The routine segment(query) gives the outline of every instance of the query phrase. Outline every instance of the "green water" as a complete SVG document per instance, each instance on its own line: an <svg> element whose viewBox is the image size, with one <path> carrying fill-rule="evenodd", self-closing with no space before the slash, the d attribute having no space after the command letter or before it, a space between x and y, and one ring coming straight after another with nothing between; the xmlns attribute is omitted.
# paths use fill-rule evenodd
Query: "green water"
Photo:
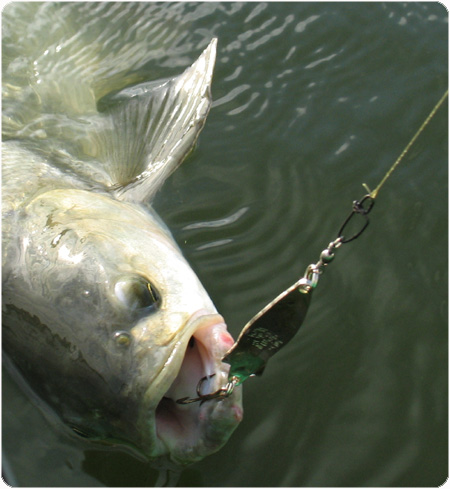
<svg viewBox="0 0 450 489"><path fill-rule="evenodd" d="M215 101L195 152L167 183L154 203L229 325L234 337L255 313L303 274L304 270L335 237L354 200L364 195L363 182L374 188L447 88L448 11L439 3L232 3L163 4L173 11L173 48L152 67L158 77L176 74L193 61L212 36L218 36L219 46L212 93ZM244 420L223 450L182 472L179 486L437 486L445 481L448 471L448 330L447 255L448 245L448 115L446 103L379 194L367 231L359 239L342 247L320 280L305 323L295 339L271 359L262 377L244 383ZM4 382L3 451L18 484L32 486L144 486L154 486L159 473L124 453L69 445L6 378Z"/></svg>

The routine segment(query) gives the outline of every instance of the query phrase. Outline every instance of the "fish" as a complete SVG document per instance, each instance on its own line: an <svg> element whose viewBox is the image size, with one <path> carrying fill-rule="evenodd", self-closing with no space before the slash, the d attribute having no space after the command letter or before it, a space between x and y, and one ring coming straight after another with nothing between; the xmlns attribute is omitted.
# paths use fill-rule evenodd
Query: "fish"
<svg viewBox="0 0 450 489"><path fill-rule="evenodd" d="M65 429L91 443L102 443L132 451L158 467L179 467L194 463L222 448L243 418L241 387L236 388L228 398L189 405L176 404L178 398L195 396L200 378L203 390L213 392L226 384L229 366L220 360L234 342L226 324L161 218L150 205L159 188L194 148L211 106L211 87L218 40L213 38L195 61L179 75L155 79L149 77L150 54L145 50L150 38L138 39L144 15L139 4L93 3L19 3L9 3L3 10L2 275L2 340L4 364L19 384L26 387L42 409L58 418ZM125 15L131 20L122 31L115 27L114 19ZM148 48L154 54L165 47L160 38L157 46ZM146 22L161 22L159 17L147 16Z"/></svg>

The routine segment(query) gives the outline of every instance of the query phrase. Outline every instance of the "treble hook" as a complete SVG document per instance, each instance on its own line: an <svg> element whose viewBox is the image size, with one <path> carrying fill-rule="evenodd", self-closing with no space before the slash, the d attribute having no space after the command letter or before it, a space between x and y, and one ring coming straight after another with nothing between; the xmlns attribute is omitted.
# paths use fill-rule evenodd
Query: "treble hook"
<svg viewBox="0 0 450 489"><path fill-rule="evenodd" d="M201 378L197 385L196 391L198 396L197 398L191 398L187 397L176 400L176 403L181 404L190 404L196 402L203 402L214 399L218 399L222 400L231 395L238 381L237 377L233 377L225 386L212 393L208 394L201 394L201 388L202 384L207 380L215 376L217 374L208 375L202 378Z"/></svg>

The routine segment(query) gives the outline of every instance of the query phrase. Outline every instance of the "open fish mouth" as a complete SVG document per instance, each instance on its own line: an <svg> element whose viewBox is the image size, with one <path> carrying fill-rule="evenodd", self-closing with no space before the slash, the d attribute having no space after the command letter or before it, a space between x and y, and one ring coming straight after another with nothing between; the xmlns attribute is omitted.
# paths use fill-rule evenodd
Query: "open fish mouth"
<svg viewBox="0 0 450 489"><path fill-rule="evenodd" d="M220 449L226 442L243 417L241 401L241 389L237 388L230 396L224 399L182 405L175 402L180 398L197 396L196 390L200 379L207 378L202 384L202 391L206 393L213 392L227 384L229 366L220 360L234 342L221 315L215 314L204 315L200 312L195 314L188 323L192 326L186 329L195 332L181 344L185 349L184 357L177 375L157 406L155 415L156 435L171 460L178 464L186 464L194 462Z"/></svg>

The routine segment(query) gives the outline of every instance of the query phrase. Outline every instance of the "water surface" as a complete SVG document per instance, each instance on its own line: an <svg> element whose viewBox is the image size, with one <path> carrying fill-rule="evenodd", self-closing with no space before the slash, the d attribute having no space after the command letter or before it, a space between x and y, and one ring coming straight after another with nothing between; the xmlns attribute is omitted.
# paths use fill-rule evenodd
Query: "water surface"
<svg viewBox="0 0 450 489"><path fill-rule="evenodd" d="M334 239L354 200L364 195L363 182L374 188L447 88L448 14L439 3L213 3L156 4L171 18L170 43L160 57L147 63L145 74L157 78L182 72L215 35L220 40L213 87L214 104L195 152L169 180L154 205L165 220L235 336L251 316L302 275L307 265L318 260L320 252ZM222 451L185 470L178 483L183 486L435 486L444 482L448 472L447 351L447 247L448 115L446 103L379 194L367 231L357 240L342 247L321 279L304 326L292 342L271 360L262 377L248 380L244 387L245 418ZM31 486L153 486L159 473L128 455L74 443L55 430L7 378L3 385L3 450L17 484Z"/></svg>

